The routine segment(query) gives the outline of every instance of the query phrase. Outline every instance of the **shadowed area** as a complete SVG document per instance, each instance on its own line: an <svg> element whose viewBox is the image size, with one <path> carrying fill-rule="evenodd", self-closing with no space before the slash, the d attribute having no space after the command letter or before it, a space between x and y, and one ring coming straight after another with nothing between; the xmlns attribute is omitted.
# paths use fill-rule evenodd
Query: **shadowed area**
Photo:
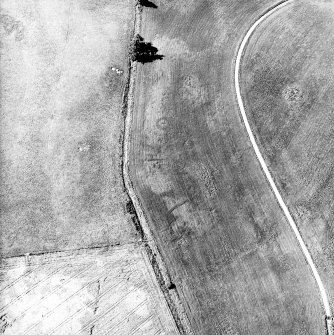
<svg viewBox="0 0 334 335"><path fill-rule="evenodd" d="M139 0L139 4L142 6L152 8L158 8L158 6L152 2L148 0Z"/></svg>

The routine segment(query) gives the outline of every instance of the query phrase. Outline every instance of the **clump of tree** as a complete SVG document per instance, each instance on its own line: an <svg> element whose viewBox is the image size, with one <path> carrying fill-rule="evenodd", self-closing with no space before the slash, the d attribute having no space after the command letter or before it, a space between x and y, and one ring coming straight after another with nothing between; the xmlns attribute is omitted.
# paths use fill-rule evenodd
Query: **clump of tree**
<svg viewBox="0 0 334 335"><path fill-rule="evenodd" d="M148 0L137 0L137 3L141 6L155 8L157 8L157 5L156 5L152 2Z"/></svg>
<svg viewBox="0 0 334 335"><path fill-rule="evenodd" d="M151 44L153 43L148 42L144 42L144 39L138 33L133 39L133 40L130 46L130 59L133 61L137 61L143 63L151 62L155 60L162 59L163 59L163 55L157 55L158 49Z"/></svg>

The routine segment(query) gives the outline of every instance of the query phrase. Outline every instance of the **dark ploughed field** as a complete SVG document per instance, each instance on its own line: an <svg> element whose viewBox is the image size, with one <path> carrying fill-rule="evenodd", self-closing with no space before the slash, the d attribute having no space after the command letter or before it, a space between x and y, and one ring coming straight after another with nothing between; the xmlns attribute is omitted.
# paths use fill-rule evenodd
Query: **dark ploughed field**
<svg viewBox="0 0 334 335"><path fill-rule="evenodd" d="M272 17L257 30L245 54L243 72L243 92L247 110L263 153L284 198L292 212L316 264L317 268L324 283L333 309L334 289L334 245L333 241L334 233L333 221L334 217L334 174L333 158L334 154L334 80L334 20L334 2L306 1L297 3L293 8L289 6Z"/></svg>
<svg viewBox="0 0 334 335"><path fill-rule="evenodd" d="M234 88L234 62L240 42L252 23L269 8L274 5L276 1L178 1L156 0L157 9L145 8L143 12L141 35L159 49L159 53L165 56L162 61L137 66L133 128L131 143L131 177L173 281L184 306L195 334L287 334L325 334L324 312L318 288L291 229L277 203L255 157L239 114ZM330 147L330 87L325 84L329 77L330 57L326 44L331 43L332 24L328 23L331 14L325 2L314 2L303 5L289 5L264 22L255 33L246 49L242 71L242 88L252 120L270 167L284 192L324 280L328 291L333 291L329 281L334 272L330 257L330 240L331 190L329 186L320 192L322 180L327 179L331 186ZM310 60L301 60L305 55L298 45L312 45ZM327 54L327 66L322 55ZM319 201L324 206L320 213ZM320 42L322 35L327 42Z"/></svg>

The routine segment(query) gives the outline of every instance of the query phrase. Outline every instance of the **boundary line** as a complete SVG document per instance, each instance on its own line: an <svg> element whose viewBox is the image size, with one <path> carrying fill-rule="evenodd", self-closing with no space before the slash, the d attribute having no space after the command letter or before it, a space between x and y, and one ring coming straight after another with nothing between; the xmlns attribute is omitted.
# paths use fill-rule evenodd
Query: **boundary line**
<svg viewBox="0 0 334 335"><path fill-rule="evenodd" d="M136 84L137 67L137 63L128 59L128 78L126 87L124 91L122 111L124 119L124 125L122 143L123 154L122 157L122 177L125 190L134 207L135 212L134 215L138 222L135 228L139 234L147 256L153 270L155 277L175 323L176 329L180 335L192 335L193 333L188 317L180 299L177 289L169 289L172 281L160 251L154 239L148 220L144 211L140 200L135 191L133 183L130 174L130 157L131 137L133 125L134 103L135 105L134 92ZM133 36L141 31L142 19L141 15L142 11L139 5L135 3L135 15Z"/></svg>

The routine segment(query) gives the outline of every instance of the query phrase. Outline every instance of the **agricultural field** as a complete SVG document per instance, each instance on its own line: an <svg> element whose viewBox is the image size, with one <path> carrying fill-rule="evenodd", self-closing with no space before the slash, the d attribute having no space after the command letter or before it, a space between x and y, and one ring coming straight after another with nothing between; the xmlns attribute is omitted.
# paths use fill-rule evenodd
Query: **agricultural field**
<svg viewBox="0 0 334 335"><path fill-rule="evenodd" d="M234 83L235 57L246 33L257 18L281 1L269 0L153 0L140 9L134 0L36 0L2 0L1 5L1 106L0 110L1 150L1 207L0 334L81 335L207 335L326 335L324 306L315 280L296 239L264 175L251 145L240 114ZM247 43L241 64L241 91L253 129L266 161L312 255L334 309L333 213L332 122L334 2L322 0L291 1L260 24ZM135 33L138 45L145 41L154 55L148 64L133 61L129 72L129 45Z"/></svg>
<svg viewBox="0 0 334 335"><path fill-rule="evenodd" d="M334 3L322 1L303 1L286 7L272 16L256 31L249 44L243 60L243 88L247 111L256 131L258 143L262 145L262 151L281 191L293 214L314 259L328 292L332 310L334 298L334 206L333 160L334 154L333 110L334 74L334 23L332 19L334 14ZM279 34L280 38L273 38Z"/></svg>
<svg viewBox="0 0 334 335"><path fill-rule="evenodd" d="M32 252L42 252L102 245L121 244L136 240L135 230L126 209L127 198L124 191L121 175L121 162L122 148L121 139L124 120L121 112L123 91L127 78L127 51L133 29L134 7L132 0L95 1L85 0L76 1L50 0L37 1L27 0L22 1L4 0L1 4L1 126L1 254L7 257Z"/></svg>
<svg viewBox="0 0 334 335"><path fill-rule="evenodd" d="M294 234L284 216L260 168L241 119L236 99L234 85L234 68L237 51L243 37L256 19L278 2L257 0L247 1L179 1L155 0L156 8L144 8L140 34L158 48L163 59L147 64L137 64L136 71L130 157L130 171L133 185L151 225L152 232L189 318L194 334L310 334L325 335L325 314L318 288ZM277 23L279 12L258 30L266 33L254 36L247 48L242 68L243 91L255 123L264 114L275 101L274 96L264 100L268 90L280 85L279 74L283 67L287 76L293 76L293 65L300 57L293 50L305 34L310 42L314 36L325 52L325 42L320 42L319 31L326 28L321 34L329 39L331 11L324 16L328 2L313 2L305 5L288 6ZM291 157L301 160L319 138L318 133L305 152L303 138L311 131L310 123L302 133L297 124L297 115L302 102L293 103L297 111L289 112L295 121L297 132L285 125L283 116L278 116L264 127L265 136L259 131L259 136L269 156L280 132L286 131L297 137L294 151L275 152L275 157L284 157L291 179L283 181L296 199L306 193L294 188L300 179L292 179ZM331 233L324 220L309 230L306 220L312 221L311 214L304 209L296 218L313 256L322 267L322 274L327 270L326 285L328 290L333 290L328 281L333 274L329 261ZM308 105L315 104L313 96L316 83L305 79L305 84L313 87L304 94ZM326 123L320 116L317 108L313 107L318 126ZM312 67L306 62L307 78L314 78ZM281 99L281 88L285 85L295 83L295 78L277 89L277 99ZM320 16L304 12L318 6ZM290 22L285 29L280 26L288 16ZM288 88L285 96L293 96L295 91ZM325 155L329 147L322 146L320 154ZM315 192L311 183L306 192ZM314 237L321 228L323 237ZM321 93L330 99L329 90ZM309 169L318 169L309 161ZM279 163L272 163L271 167L274 171ZM263 64L267 64L266 68L257 71ZM258 117L258 105L263 113ZM316 33L310 28L317 24ZM269 68L270 61L277 70ZM328 250L320 257L321 249ZM327 122L327 136L331 127ZM294 24L298 23L297 30L293 31ZM277 58L280 53L285 57ZM330 167L328 154L328 172Z"/></svg>
<svg viewBox="0 0 334 335"><path fill-rule="evenodd" d="M0 285L1 298L0 313L0 333L7 335L87 335L108 335L112 334L125 335L178 335L177 329L156 280L154 273L145 251L140 245L129 245L110 249L106 248L76 252L67 252L51 253L39 256L17 257L3 260L1 273L2 281Z"/></svg>
<svg viewBox="0 0 334 335"><path fill-rule="evenodd" d="M124 186L122 174L124 117L124 95L128 80L128 49L133 33L135 18L135 6L133 0L80 0L76 1L56 0L3 0L1 4L1 96L0 119L1 147L0 157L1 165L0 187L1 191L0 288L0 333L6 335L178 335L178 330L151 262L152 258L135 225L137 218Z"/></svg>

